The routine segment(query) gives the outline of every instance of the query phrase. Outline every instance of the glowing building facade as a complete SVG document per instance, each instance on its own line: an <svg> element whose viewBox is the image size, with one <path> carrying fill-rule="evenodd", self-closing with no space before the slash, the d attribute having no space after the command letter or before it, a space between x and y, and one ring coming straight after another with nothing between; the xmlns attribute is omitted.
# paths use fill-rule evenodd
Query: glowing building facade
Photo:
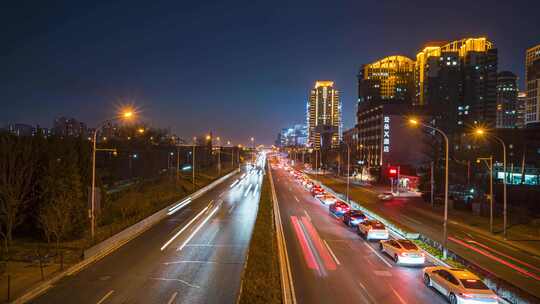
<svg viewBox="0 0 540 304"><path fill-rule="evenodd" d="M540 54L540 44L526 50L525 71L526 72L525 77L526 94L525 105L525 123L526 127L536 126L540 125Z"/></svg>
<svg viewBox="0 0 540 304"><path fill-rule="evenodd" d="M307 107L308 145L309 146L316 149L326 149L338 147L341 141L342 127L342 109L340 101L339 91L334 88L334 82L330 81L316 81L314 88L310 92Z"/></svg>
<svg viewBox="0 0 540 304"><path fill-rule="evenodd" d="M461 130L463 126L481 123L495 127L496 123L497 77L497 51L492 42L483 37L479 38L467 38L446 43L433 43L429 44L417 54L415 72L415 89L414 105L428 106L435 115L444 116L441 127L451 133Z"/></svg>

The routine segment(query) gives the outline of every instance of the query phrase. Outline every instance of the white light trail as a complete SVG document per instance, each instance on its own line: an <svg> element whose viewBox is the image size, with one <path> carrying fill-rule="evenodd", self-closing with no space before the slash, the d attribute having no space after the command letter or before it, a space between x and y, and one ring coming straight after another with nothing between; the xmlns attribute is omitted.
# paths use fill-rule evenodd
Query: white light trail
<svg viewBox="0 0 540 304"><path fill-rule="evenodd" d="M167 215L171 215L173 214L184 207L190 203L191 203L192 199L193 198L189 197L187 198L178 204L172 207L168 210Z"/></svg>
<svg viewBox="0 0 540 304"><path fill-rule="evenodd" d="M207 206L198 214L185 226L170 239L159 249L162 251L171 243L184 231L198 218L210 207L208 206Z"/></svg>
<svg viewBox="0 0 540 304"><path fill-rule="evenodd" d="M216 207L204 220L191 234L182 244L177 250L177 251L181 251L185 246L204 225L219 209L221 205L221 204L217 206Z"/></svg>

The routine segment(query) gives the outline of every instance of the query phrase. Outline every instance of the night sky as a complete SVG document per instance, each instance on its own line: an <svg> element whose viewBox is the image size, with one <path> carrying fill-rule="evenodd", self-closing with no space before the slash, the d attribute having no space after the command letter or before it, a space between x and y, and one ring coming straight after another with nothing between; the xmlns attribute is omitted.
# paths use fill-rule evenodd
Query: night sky
<svg viewBox="0 0 540 304"><path fill-rule="evenodd" d="M525 48L540 43L540 1L457 0L453 1L244 1L102 1L71 1L12 1L13 7L0 7L0 36L2 41L0 51L0 126L10 122L37 124L49 127L55 117L66 115L87 122L90 126L113 115L115 107L123 100L133 100L142 110L143 119L157 127L170 128L179 135L189 138L213 130L215 134L238 143L248 143L250 135L260 143L272 143L281 127L305 121L305 106L309 90L317 79L333 79L342 93L345 129L354 125L357 95L356 74L360 65L388 55L399 54L413 57L425 42L456 39L469 36L487 36L494 41L499 51L499 70L507 69L517 73L523 84Z"/></svg>

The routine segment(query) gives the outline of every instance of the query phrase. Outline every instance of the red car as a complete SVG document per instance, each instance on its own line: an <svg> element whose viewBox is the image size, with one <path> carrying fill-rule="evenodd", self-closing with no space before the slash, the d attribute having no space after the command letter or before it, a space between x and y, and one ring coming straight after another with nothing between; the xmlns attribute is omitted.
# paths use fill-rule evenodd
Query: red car
<svg viewBox="0 0 540 304"><path fill-rule="evenodd" d="M323 196L325 193L324 189L323 189L319 186L318 185L314 185L311 189L310 191L313 196L316 197Z"/></svg>
<svg viewBox="0 0 540 304"><path fill-rule="evenodd" d="M342 215L350 210L350 206L346 204L347 203L341 201L337 201L337 202L330 205L329 208L329 212L333 214L338 216L342 216Z"/></svg>

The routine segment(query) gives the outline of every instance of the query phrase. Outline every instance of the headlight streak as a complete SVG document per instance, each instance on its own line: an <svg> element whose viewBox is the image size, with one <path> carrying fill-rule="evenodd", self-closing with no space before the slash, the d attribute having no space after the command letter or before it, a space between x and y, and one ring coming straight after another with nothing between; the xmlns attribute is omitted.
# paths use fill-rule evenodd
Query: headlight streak
<svg viewBox="0 0 540 304"><path fill-rule="evenodd" d="M190 203L191 203L192 199L191 197L188 197L178 204L172 207L168 210L167 215L171 215L173 214L184 207Z"/></svg>
<svg viewBox="0 0 540 304"><path fill-rule="evenodd" d="M181 246L177 248L177 251L181 251L185 246L206 223L220 208L221 206L221 204L220 204L214 208L214 209L204 220L190 235L182 244Z"/></svg>
<svg viewBox="0 0 540 304"><path fill-rule="evenodd" d="M233 188L239 181L239 179L238 179L230 185L230 188Z"/></svg>
<svg viewBox="0 0 540 304"><path fill-rule="evenodd" d="M249 193L250 190L252 186L252 184L250 183L245 193L244 192L244 197L246 197Z"/></svg>
<svg viewBox="0 0 540 304"><path fill-rule="evenodd" d="M207 206L189 222L179 231L170 239L160 248L161 251L165 250L170 243L171 243L184 231L198 218L210 207L210 204Z"/></svg>

